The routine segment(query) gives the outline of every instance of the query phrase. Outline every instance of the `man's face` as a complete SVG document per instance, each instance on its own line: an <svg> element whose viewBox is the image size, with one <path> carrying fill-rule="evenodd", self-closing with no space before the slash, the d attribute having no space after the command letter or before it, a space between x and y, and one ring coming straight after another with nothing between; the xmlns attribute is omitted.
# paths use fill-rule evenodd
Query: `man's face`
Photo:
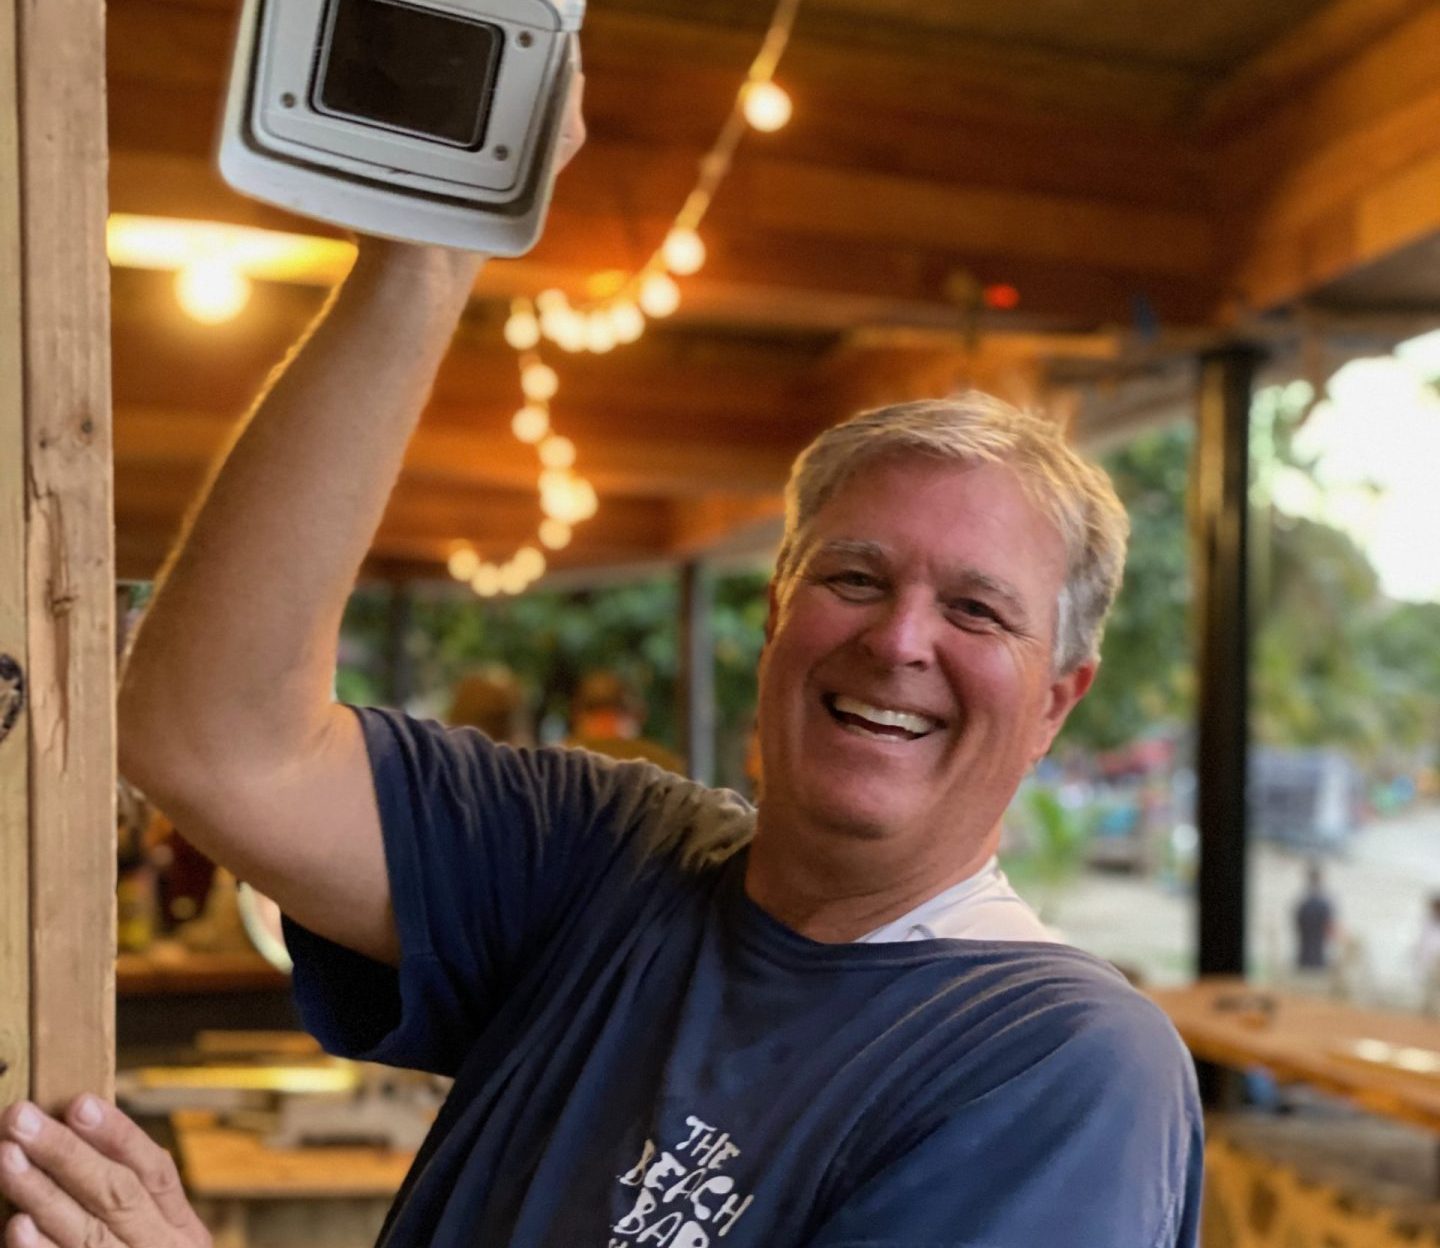
<svg viewBox="0 0 1440 1248"><path fill-rule="evenodd" d="M760 675L760 728L767 835L783 835L786 824L843 836L904 841L928 859L991 851L1001 815L1026 770L1042 755L1095 674L1089 663L1062 677L1051 670L1057 603L1065 573L1064 543L1054 524L1031 502L1013 471L1004 465L965 465L908 455L881 459L858 470L817 513L788 583L774 591Z"/></svg>

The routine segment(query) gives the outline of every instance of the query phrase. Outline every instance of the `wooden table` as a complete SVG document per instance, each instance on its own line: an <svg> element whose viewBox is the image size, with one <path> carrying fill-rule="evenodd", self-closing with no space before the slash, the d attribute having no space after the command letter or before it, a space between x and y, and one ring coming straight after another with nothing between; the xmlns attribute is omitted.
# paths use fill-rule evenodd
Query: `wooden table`
<svg viewBox="0 0 1440 1248"><path fill-rule="evenodd" d="M413 1154L370 1147L331 1147L281 1150L266 1147L257 1133L220 1126L214 1114L202 1111L178 1111L170 1116L186 1188L214 1235L215 1248L245 1248L260 1236L252 1224L261 1216L269 1220L264 1242L294 1242L298 1248L367 1247L375 1241L379 1223L411 1165Z"/></svg>
<svg viewBox="0 0 1440 1248"><path fill-rule="evenodd" d="M1281 1081L1309 1083L1375 1113L1440 1132L1440 1021L1248 985L1241 979L1211 978L1182 989L1150 991L1149 995L1165 1010L1195 1057L1238 1068L1262 1067Z"/></svg>

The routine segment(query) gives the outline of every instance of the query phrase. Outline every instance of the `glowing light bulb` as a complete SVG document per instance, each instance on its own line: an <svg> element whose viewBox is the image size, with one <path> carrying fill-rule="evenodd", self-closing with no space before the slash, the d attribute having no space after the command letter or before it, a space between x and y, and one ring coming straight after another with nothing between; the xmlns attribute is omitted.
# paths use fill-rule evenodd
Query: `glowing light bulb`
<svg viewBox="0 0 1440 1248"><path fill-rule="evenodd" d="M516 564L513 559L501 567L499 573L499 586L502 591L508 594L517 595L523 592L528 587L530 580Z"/></svg>
<svg viewBox="0 0 1440 1248"><path fill-rule="evenodd" d="M542 314L553 309L565 308L568 303L567 297L562 290L551 288L540 293L535 300L535 304Z"/></svg>
<svg viewBox="0 0 1440 1248"><path fill-rule="evenodd" d="M560 520L548 517L539 525L539 539L548 549L556 550L562 549L571 542L572 532L570 525Z"/></svg>
<svg viewBox="0 0 1440 1248"><path fill-rule="evenodd" d="M493 563L483 562L478 567L470 582L471 587L474 592L483 597L494 597L500 590L500 568Z"/></svg>
<svg viewBox="0 0 1440 1248"><path fill-rule="evenodd" d="M249 301L252 288L250 280L231 263L219 256L192 261L176 273L176 292L179 303L189 316L203 324L218 324L232 319L240 313Z"/></svg>
<svg viewBox="0 0 1440 1248"><path fill-rule="evenodd" d="M592 484L583 478L575 478L571 486L574 514L576 520L587 520L593 517L598 509L598 497Z"/></svg>
<svg viewBox="0 0 1440 1248"><path fill-rule="evenodd" d="M563 350L572 353L583 351L588 347L588 317L574 309L566 308L558 319L554 339Z"/></svg>
<svg viewBox="0 0 1440 1248"><path fill-rule="evenodd" d="M452 552L447 562L447 567L451 576L458 581L469 582L476 573L480 565L480 560L476 551L468 546L460 546Z"/></svg>
<svg viewBox="0 0 1440 1248"><path fill-rule="evenodd" d="M525 578L527 582L536 580L543 575L546 569L546 561L543 553L534 546L527 545L520 548L512 558L511 563Z"/></svg>
<svg viewBox="0 0 1440 1248"><path fill-rule="evenodd" d="M585 333L586 345L591 352L602 354L612 350L616 344L616 336L608 314L602 310L596 310L586 320Z"/></svg>
<svg viewBox="0 0 1440 1248"><path fill-rule="evenodd" d="M662 247L662 255L667 268L675 275L686 276L696 273L703 265L706 257L705 244L694 230L677 226L668 233Z"/></svg>
<svg viewBox="0 0 1440 1248"><path fill-rule="evenodd" d="M504 326L504 336L507 344L516 350L530 350L538 344L541 334L541 326L534 314L527 309L518 309L511 313Z"/></svg>
<svg viewBox="0 0 1440 1248"><path fill-rule="evenodd" d="M673 313L679 305L680 299L679 287L668 274L656 272L647 276L642 284L639 295L639 304L646 314L655 318L663 318Z"/></svg>
<svg viewBox="0 0 1440 1248"><path fill-rule="evenodd" d="M574 443L568 438L559 435L546 438L539 446L539 457L544 467L552 469L566 469L572 467L576 458L576 449Z"/></svg>
<svg viewBox="0 0 1440 1248"><path fill-rule="evenodd" d="M770 81L758 81L745 84L741 94L742 108L747 122L755 129L764 132L773 132L783 127L791 117L793 108L790 98L783 88Z"/></svg>
<svg viewBox="0 0 1440 1248"><path fill-rule="evenodd" d="M527 399L538 402L548 401L558 392L559 377L552 368L540 361L532 361L524 366L521 375L521 387Z"/></svg>
<svg viewBox="0 0 1440 1248"><path fill-rule="evenodd" d="M543 407L533 404L527 404L516 412L512 420L512 432L517 439L526 443L539 443L548 431L550 422L548 411Z"/></svg>
<svg viewBox="0 0 1440 1248"><path fill-rule="evenodd" d="M627 299L622 299L609 306L608 315L617 343L627 343L634 342L642 335L645 323L643 315L635 303Z"/></svg>

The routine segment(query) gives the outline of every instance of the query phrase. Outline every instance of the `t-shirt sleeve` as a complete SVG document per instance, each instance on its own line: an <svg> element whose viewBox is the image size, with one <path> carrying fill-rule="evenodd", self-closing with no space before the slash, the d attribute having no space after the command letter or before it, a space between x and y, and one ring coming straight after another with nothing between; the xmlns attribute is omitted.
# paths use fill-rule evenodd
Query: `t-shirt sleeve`
<svg viewBox="0 0 1440 1248"><path fill-rule="evenodd" d="M1198 1243L1204 1133L1191 1060L1165 1017L1138 996L1133 1007L1084 1022L1043 1062L986 1093L990 1106L972 1106L933 1122L916 1141L874 1168L804 1248L1104 1248L1193 1248ZM985 1130L976 1130L976 1111L990 1120Z"/></svg>
<svg viewBox="0 0 1440 1248"><path fill-rule="evenodd" d="M683 824L674 814L707 790L644 763L615 763L582 750L513 748L495 744L474 729L453 729L388 711L359 709L378 801L391 894L403 954L398 971L357 954L286 920L286 940L295 962L294 989L302 1019L331 1053L452 1075L510 987L563 919L624 855L665 851L654 835L655 823Z"/></svg>

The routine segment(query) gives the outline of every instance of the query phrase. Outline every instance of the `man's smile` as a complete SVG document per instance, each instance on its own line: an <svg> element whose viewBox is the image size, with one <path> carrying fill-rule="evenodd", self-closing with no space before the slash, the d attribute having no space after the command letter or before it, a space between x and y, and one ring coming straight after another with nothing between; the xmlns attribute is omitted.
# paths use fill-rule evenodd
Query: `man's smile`
<svg viewBox="0 0 1440 1248"><path fill-rule="evenodd" d="M844 694L831 693L823 696L822 700L829 714L842 726L858 734L888 740L917 740L945 726L942 720L920 712L903 708L878 706Z"/></svg>

